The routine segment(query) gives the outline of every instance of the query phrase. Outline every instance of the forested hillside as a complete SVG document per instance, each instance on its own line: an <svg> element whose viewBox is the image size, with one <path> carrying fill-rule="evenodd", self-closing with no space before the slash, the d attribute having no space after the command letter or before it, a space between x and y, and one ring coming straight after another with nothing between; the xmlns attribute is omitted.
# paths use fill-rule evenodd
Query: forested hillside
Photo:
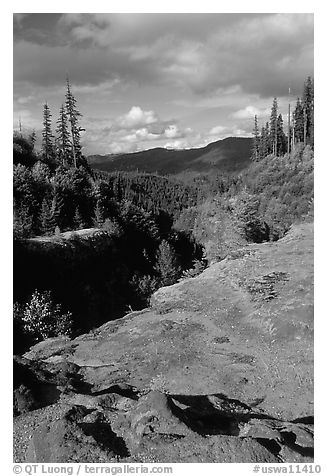
<svg viewBox="0 0 327 476"><path fill-rule="evenodd" d="M181 150L158 148L128 154L110 155L94 155L88 157L88 162L92 168L110 172L119 170L122 171L136 171L163 174L176 174L181 172L190 171L203 172L238 172L245 168L249 165L251 156L252 142L252 138L230 137L200 148Z"/></svg>

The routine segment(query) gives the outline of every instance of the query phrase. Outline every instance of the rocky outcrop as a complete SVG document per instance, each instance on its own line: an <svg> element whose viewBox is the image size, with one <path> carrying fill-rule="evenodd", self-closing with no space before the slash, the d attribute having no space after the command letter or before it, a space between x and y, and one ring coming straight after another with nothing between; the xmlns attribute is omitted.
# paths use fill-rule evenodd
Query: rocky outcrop
<svg viewBox="0 0 327 476"><path fill-rule="evenodd" d="M153 296L151 308L105 324L94 331L72 340L65 338L50 339L35 346L21 358L16 359L16 378L15 461L63 461L224 462L281 462L310 461L313 456L313 255L312 224L295 227L279 242L251 245L235 252L200 275L159 290Z"/></svg>

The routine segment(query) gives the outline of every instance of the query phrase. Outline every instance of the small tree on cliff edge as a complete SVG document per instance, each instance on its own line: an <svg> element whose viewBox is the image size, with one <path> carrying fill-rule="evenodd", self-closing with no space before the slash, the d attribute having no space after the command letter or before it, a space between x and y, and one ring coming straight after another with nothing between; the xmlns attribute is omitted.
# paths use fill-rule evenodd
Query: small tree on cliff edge
<svg viewBox="0 0 327 476"><path fill-rule="evenodd" d="M156 256L156 263L155 268L160 277L160 285L165 286L169 285L174 284L180 275L181 270L177 260L175 252L171 245L164 239L160 244Z"/></svg>

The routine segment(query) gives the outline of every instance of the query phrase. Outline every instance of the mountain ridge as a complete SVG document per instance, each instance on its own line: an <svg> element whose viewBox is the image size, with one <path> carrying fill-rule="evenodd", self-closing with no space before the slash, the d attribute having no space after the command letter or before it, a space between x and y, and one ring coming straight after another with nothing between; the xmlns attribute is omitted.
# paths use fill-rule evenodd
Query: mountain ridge
<svg viewBox="0 0 327 476"><path fill-rule="evenodd" d="M92 155L88 156L88 161L90 166L95 169L109 172L118 171L125 171L156 172L160 174L176 174L185 171L208 172L213 170L231 172L238 172L250 165L252 145L252 138L242 137L229 137L209 144L204 147L188 149L168 149L160 147L131 153L97 155Z"/></svg>

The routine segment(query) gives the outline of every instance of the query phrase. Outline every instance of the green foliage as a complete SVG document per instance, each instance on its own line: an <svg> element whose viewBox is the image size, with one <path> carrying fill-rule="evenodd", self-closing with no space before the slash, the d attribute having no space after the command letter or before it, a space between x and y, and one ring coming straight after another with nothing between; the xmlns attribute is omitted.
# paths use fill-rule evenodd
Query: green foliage
<svg viewBox="0 0 327 476"><path fill-rule="evenodd" d="M192 268L186 270L182 273L182 277L183 279L196 277L204 271L206 267L206 265L205 261L201 260L195 260L194 259Z"/></svg>
<svg viewBox="0 0 327 476"><path fill-rule="evenodd" d="M297 102L296 107L293 114L294 128L294 137L296 142L303 142L304 140L304 114L302 102L301 103L300 98L297 98Z"/></svg>
<svg viewBox="0 0 327 476"><path fill-rule="evenodd" d="M78 230L81 229L85 228L86 226L80 211L79 207L77 205L75 212L74 219L73 224L74 222L74 229Z"/></svg>
<svg viewBox="0 0 327 476"><path fill-rule="evenodd" d="M68 78L67 77L66 100L65 105L67 118L70 124L70 132L72 148L73 161L73 165L76 169L82 163L81 158L82 158L80 138L80 133L82 129L79 124L80 117L82 116L77 107L77 102L71 90L71 86Z"/></svg>
<svg viewBox="0 0 327 476"><path fill-rule="evenodd" d="M305 136L304 141L305 145L310 144L313 148L314 142L314 84L312 79L309 75L304 84L303 94L302 98L303 110L303 114L304 132Z"/></svg>
<svg viewBox="0 0 327 476"><path fill-rule="evenodd" d="M158 248L156 256L156 262L155 269L159 276L161 286L168 286L176 282L179 277L181 272L175 252L172 246L166 240L162 240Z"/></svg>
<svg viewBox="0 0 327 476"><path fill-rule="evenodd" d="M40 234L45 235L52 235L54 232L56 224L54 214L54 210L46 199L44 199L42 203L42 205L39 216L39 228Z"/></svg>
<svg viewBox="0 0 327 476"><path fill-rule="evenodd" d="M51 119L52 115L49 107L47 103L45 103L43 109L43 120L42 143L42 158L45 163L51 167L56 167L56 161L54 145L54 137L52 133L51 124Z"/></svg>
<svg viewBox="0 0 327 476"><path fill-rule="evenodd" d="M93 220L94 226L99 228L102 227L103 224L105 220L104 218L105 214L105 212L104 208L101 204L100 200L97 200L95 209L94 210L94 222Z"/></svg>
<svg viewBox="0 0 327 476"><path fill-rule="evenodd" d="M288 229L292 223L302 221L308 214L312 206L314 173L313 166L313 152L312 148L308 146L299 145L291 152L289 159L287 155L276 157L268 156L257 163L253 163L243 177L243 183L247 188L248 193L255 196L259 203L258 212L258 216L266 222L270 229L270 239L276 239L282 236Z"/></svg>
<svg viewBox="0 0 327 476"><path fill-rule="evenodd" d="M28 167L33 166L37 159L36 154L34 150L34 136L29 136L27 137L20 133L14 131L13 140L13 161L14 165L20 164Z"/></svg>
<svg viewBox="0 0 327 476"><path fill-rule="evenodd" d="M260 156L260 137L258 125L258 119L256 114L254 117L253 142L253 145L251 159L255 161L259 160Z"/></svg>
<svg viewBox="0 0 327 476"><path fill-rule="evenodd" d="M21 164L16 164L13 169L13 186L14 210L16 217L19 222L26 222L26 218L29 218L30 225L28 226L30 235L36 230L39 205L39 200L37 184L31 171L29 168Z"/></svg>
<svg viewBox="0 0 327 476"><path fill-rule="evenodd" d="M63 166L72 165L72 154L70 136L68 126L68 120L64 105L62 105L60 109L59 116L57 123L56 133L57 133L56 143L57 147L58 160Z"/></svg>
<svg viewBox="0 0 327 476"><path fill-rule="evenodd" d="M110 199L118 202L127 201L138 207L142 208L153 213L159 213L162 209L170 214L177 215L180 211L189 206L195 205L197 200L197 190L194 186L185 185L180 181L175 178L168 178L150 174L131 172L121 172L107 173L98 171L94 173L97 180L97 186L95 194L102 207L105 201L110 208Z"/></svg>
<svg viewBox="0 0 327 476"><path fill-rule="evenodd" d="M233 214L240 226L240 231L248 242L254 242L258 243L269 240L269 229L267 224L263 220L259 213L260 201L258 196L249 193L245 190L244 190L234 198L231 202Z"/></svg>
<svg viewBox="0 0 327 476"><path fill-rule="evenodd" d="M252 160L261 160L268 155L281 156L287 152L288 141L292 147L299 143L304 143L304 145L314 145L314 89L312 77L308 77L304 84L302 99L298 98L294 111L292 113L292 126L287 134L290 134L290 138L285 135L282 115L278 113L278 103L277 98L274 98L271 110L270 121L266 125L261 127L261 135L258 131L257 115L254 119L253 146Z"/></svg>
<svg viewBox="0 0 327 476"><path fill-rule="evenodd" d="M135 292L138 296L144 306L148 306L150 302L150 298L153 293L159 288L159 282L158 278L150 275L140 275L140 273L135 273L131 279L130 283Z"/></svg>
<svg viewBox="0 0 327 476"><path fill-rule="evenodd" d="M32 336L37 341L43 340L50 337L56 337L60 335L70 335L72 331L72 316L71 312L63 313L60 304L56 304L52 301L51 292L47 291L42 292L37 290L35 290L30 299L25 305L19 305L17 302L14 307L14 319L22 324L24 332Z"/></svg>
<svg viewBox="0 0 327 476"><path fill-rule="evenodd" d="M14 239L22 239L30 237L32 234L33 225L33 221L28 208L23 203L20 207L14 206L13 225L13 233Z"/></svg>
<svg viewBox="0 0 327 476"><path fill-rule="evenodd" d="M277 98L274 98L271 110L270 120L269 143L269 150L272 154L277 155L277 144L278 138L277 125L278 109L278 105Z"/></svg>
<svg viewBox="0 0 327 476"><path fill-rule="evenodd" d="M118 237L122 236L123 232L123 230L120 226L116 220L107 218L108 219L105 219L101 226L102 229L112 236Z"/></svg>
<svg viewBox="0 0 327 476"><path fill-rule="evenodd" d="M183 212L175 223L175 228L182 230L187 230L191 231L196 241L205 247L205 257L209 262L218 261L224 258L232 250L243 245L245 241L244 233L242 233L242 226L232 213L227 197L216 196L208 199L197 207Z"/></svg>

